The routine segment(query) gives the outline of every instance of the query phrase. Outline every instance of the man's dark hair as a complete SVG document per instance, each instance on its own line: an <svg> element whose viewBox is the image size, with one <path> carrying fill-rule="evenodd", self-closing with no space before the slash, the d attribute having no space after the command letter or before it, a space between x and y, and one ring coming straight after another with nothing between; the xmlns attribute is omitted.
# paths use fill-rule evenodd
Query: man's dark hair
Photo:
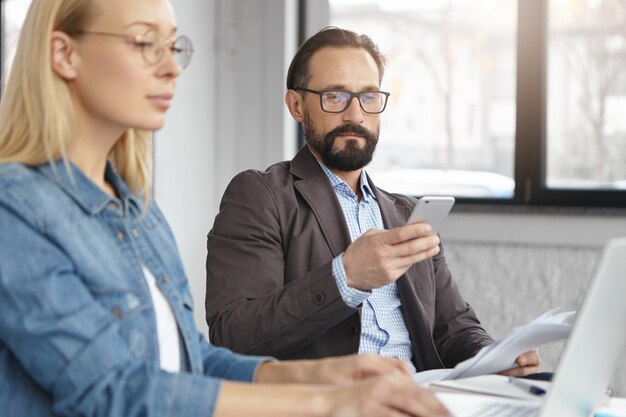
<svg viewBox="0 0 626 417"><path fill-rule="evenodd" d="M350 48L365 49L373 58L378 68L379 74L379 82L382 81L384 70L384 57L374 42L366 35L358 35L357 33L335 27L326 27L304 42L299 48L291 62L287 76L287 89L293 89L297 87L306 87L311 77L310 70L310 61L314 53L325 47L340 48Z"/></svg>

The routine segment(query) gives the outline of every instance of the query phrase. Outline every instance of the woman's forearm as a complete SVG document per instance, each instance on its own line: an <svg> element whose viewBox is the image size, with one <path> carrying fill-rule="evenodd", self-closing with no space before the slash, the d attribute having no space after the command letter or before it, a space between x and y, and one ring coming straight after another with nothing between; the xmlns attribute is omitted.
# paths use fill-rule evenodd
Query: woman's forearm
<svg viewBox="0 0 626 417"><path fill-rule="evenodd" d="M213 417L238 417L242 416L251 417L319 417L329 415L330 411L329 396L330 392L328 387L311 385L255 384L250 384L225 381L222 385Z"/></svg>
<svg viewBox="0 0 626 417"><path fill-rule="evenodd" d="M302 383L325 384L341 384L348 383L368 377L390 374L400 374L409 375L408 368L405 363L397 359L382 358L376 355L351 355L347 356L328 358L321 360L299 360L262 363L257 370L255 382L264 383Z"/></svg>

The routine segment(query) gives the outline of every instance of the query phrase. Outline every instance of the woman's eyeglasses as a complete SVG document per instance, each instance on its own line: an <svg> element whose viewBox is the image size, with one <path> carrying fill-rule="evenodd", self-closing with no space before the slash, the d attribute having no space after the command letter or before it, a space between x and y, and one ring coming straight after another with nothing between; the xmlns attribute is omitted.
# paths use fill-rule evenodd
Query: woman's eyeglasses
<svg viewBox="0 0 626 417"><path fill-rule="evenodd" d="M160 62L166 49L169 49L177 62L183 69L187 67L193 54L193 48L191 40L185 36L179 36L174 39L165 40L156 29L151 29L141 35L133 35L94 31L78 31L72 35L92 35L114 37L120 38L133 45L141 49L143 57L148 64L156 64Z"/></svg>

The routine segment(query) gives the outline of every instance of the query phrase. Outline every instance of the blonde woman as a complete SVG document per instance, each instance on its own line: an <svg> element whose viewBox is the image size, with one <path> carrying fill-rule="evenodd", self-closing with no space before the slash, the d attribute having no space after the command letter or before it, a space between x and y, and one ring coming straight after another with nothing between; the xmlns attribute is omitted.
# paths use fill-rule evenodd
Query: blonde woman
<svg viewBox="0 0 626 417"><path fill-rule="evenodd" d="M277 362L269 358L242 356L210 345L194 327L189 289L173 237L155 203L150 201L150 132L161 128L175 89L175 81L192 56L191 41L177 34L173 11L167 0L34 0L27 16L0 109L0 414L8 416L273 416L329 416L440 415L446 413L431 394L412 383L401 362L372 356L308 361Z"/></svg>

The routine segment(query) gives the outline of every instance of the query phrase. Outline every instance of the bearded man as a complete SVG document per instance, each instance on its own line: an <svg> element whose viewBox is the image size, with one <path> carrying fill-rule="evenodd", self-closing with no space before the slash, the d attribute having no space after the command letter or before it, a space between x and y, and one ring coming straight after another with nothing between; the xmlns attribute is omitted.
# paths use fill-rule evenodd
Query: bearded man
<svg viewBox="0 0 626 417"><path fill-rule="evenodd" d="M280 359L308 359L357 353L371 353L403 359L415 371L454 366L493 341L463 298L448 269L439 238L426 223L406 224L416 200L411 197L388 193L376 187L364 168L372 159L378 140L381 114L385 109L389 93L380 90L384 69L384 57L369 37L337 28L326 28L309 39L299 48L289 68L285 101L292 116L304 128L306 144L292 160L274 164L264 171L248 170L237 175L227 188L213 227L208 236L206 315L211 341L240 353L273 356ZM534 350L520 356L510 374L523 375L536 371L541 360Z"/></svg>

